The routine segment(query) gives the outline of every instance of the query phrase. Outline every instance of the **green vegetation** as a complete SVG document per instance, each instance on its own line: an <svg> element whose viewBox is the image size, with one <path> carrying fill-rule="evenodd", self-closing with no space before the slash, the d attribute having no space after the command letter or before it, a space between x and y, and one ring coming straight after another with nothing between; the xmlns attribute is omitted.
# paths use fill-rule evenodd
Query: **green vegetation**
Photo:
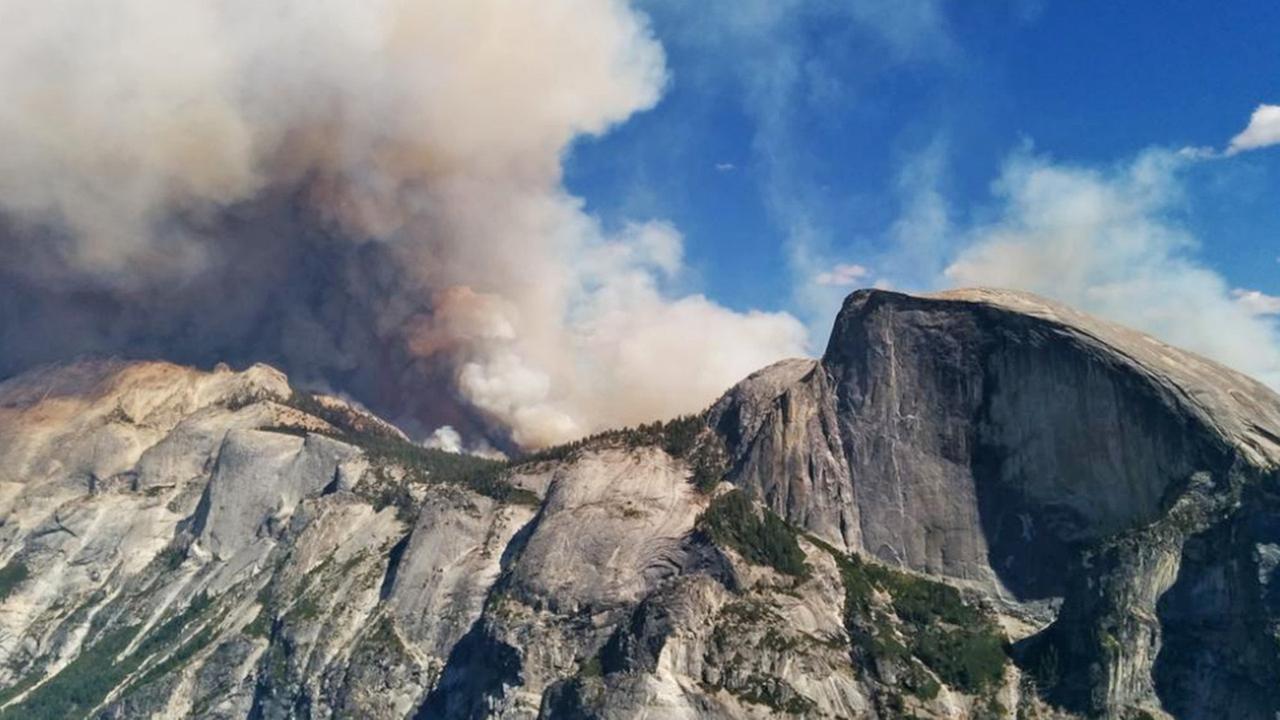
<svg viewBox="0 0 1280 720"><path fill-rule="evenodd" d="M816 703L796 691L789 683L777 678L751 673L728 684L710 683L704 682L700 684L703 690L712 694L723 690L746 702L767 707L777 712L802 716L807 715L815 709Z"/></svg>
<svg viewBox="0 0 1280 720"><path fill-rule="evenodd" d="M772 610L768 603L758 599L745 599L726 604L720 610L710 639L712 646L728 651L741 645L743 635L756 626L781 622L781 618Z"/></svg>
<svg viewBox="0 0 1280 720"><path fill-rule="evenodd" d="M311 620L320 616L321 610L320 606L316 598L310 595L306 595L298 600L291 609L287 617L292 620Z"/></svg>
<svg viewBox="0 0 1280 720"><path fill-rule="evenodd" d="M578 675L585 678L596 677L600 677L604 675L602 661L598 655L595 655L582 662L578 671Z"/></svg>
<svg viewBox="0 0 1280 720"><path fill-rule="evenodd" d="M248 392L227 399L220 404L230 411L235 412L266 399L274 399L255 392Z"/></svg>
<svg viewBox="0 0 1280 720"><path fill-rule="evenodd" d="M271 642L258 663L259 683L262 683L278 692L287 689L290 684L290 664L293 648L291 644L286 642Z"/></svg>
<svg viewBox="0 0 1280 720"><path fill-rule="evenodd" d="M683 457L693 449L705 424L701 415L686 415L664 422L657 421L633 427L606 430L590 436L525 455L518 460L519 465L548 461L563 460L584 449L604 447L639 447L658 446L674 457Z"/></svg>
<svg viewBox="0 0 1280 720"><path fill-rule="evenodd" d="M657 421L632 427L608 430L568 443L541 450L521 457L513 465L519 466L548 461L563 460L585 449L612 447L659 447L672 457L687 461L693 472L693 484L706 494L716 487L725 473L725 451L718 437L708 432L704 413L682 416L663 422Z"/></svg>
<svg viewBox="0 0 1280 720"><path fill-rule="evenodd" d="M0 569L0 600L7 598L23 582L29 577L30 573L26 565L19 561L13 560Z"/></svg>
<svg viewBox="0 0 1280 720"><path fill-rule="evenodd" d="M768 604L759 600L745 600L728 604L721 610L711 637L713 645L722 648L733 648L741 645L743 634L761 626L766 626L766 630L758 642L757 647L779 653L788 653L802 646L809 637L798 633L787 635L779 629L783 620Z"/></svg>
<svg viewBox="0 0 1280 720"><path fill-rule="evenodd" d="M763 517L757 513L750 499L740 490L733 490L714 499L698 520L697 526L715 542L733 548L750 562L771 567L784 574L802 578L808 575L809 570L793 529L768 508L763 509Z"/></svg>
<svg viewBox="0 0 1280 720"><path fill-rule="evenodd" d="M721 608L720 615L723 621L731 627L744 627L769 622L777 622L781 620L779 616L773 610L768 602L758 599L749 599L729 603Z"/></svg>
<svg viewBox="0 0 1280 720"><path fill-rule="evenodd" d="M85 715L102 701L106 695L140 667L146 659L171 647L190 624L211 605L209 598L202 594L194 599L189 607L153 630L128 656L120 657L141 629L140 625L118 628L105 633L54 676L33 691L21 702L0 711L0 720L52 720ZM189 642L174 652L179 653L188 648Z"/></svg>
<svg viewBox="0 0 1280 720"><path fill-rule="evenodd" d="M913 651L948 684L972 693L998 683L1002 677L1006 658L1003 639L996 628L984 624L977 627L942 628L935 626L926 627L916 635Z"/></svg>
<svg viewBox="0 0 1280 720"><path fill-rule="evenodd" d="M372 631L363 639L363 643L381 653L383 657L408 657L410 653L396 632L392 621L389 617L383 616L377 621Z"/></svg>
<svg viewBox="0 0 1280 720"><path fill-rule="evenodd" d="M168 570L175 570L186 560L186 550L180 547L172 545L166 547L158 553L154 562L160 566Z"/></svg>
<svg viewBox="0 0 1280 720"><path fill-rule="evenodd" d="M383 466L396 466L404 469L408 483L439 483L460 485L501 502L536 505L539 499L532 492L512 486L502 478L509 464L501 461L425 447L408 441L393 429L374 419L344 407L330 406L311 393L295 392L287 404L303 412L323 420L336 430L330 433L320 433L362 448L373 463ZM400 482L398 487L382 487L373 499L382 507L393 505L404 507L410 502L407 489ZM274 425L266 430L305 435L305 429Z"/></svg>
<svg viewBox="0 0 1280 720"><path fill-rule="evenodd" d="M135 683L135 687L141 687L157 679L165 676L180 668L198 652L209 645L217 635L212 627L205 627L189 639L162 661L152 667Z"/></svg>
<svg viewBox="0 0 1280 720"><path fill-rule="evenodd" d="M85 715L94 707L131 671L136 668L137 660L116 662L116 656L128 646L139 628L128 627L115 630L99 638L93 645L86 649L54 677L34 691L22 702L0 711L0 717L5 720L34 719L54 719Z"/></svg>
<svg viewBox="0 0 1280 720"><path fill-rule="evenodd" d="M37 683L42 677L42 671L38 668L29 668L26 675L22 677L16 682L0 691L0 704L7 703L25 692ZM0 710L0 719L9 717L4 710Z"/></svg>
<svg viewBox="0 0 1280 720"><path fill-rule="evenodd" d="M298 585L284 591L275 581L269 581L258 590L256 597L260 610L253 620L244 629L245 634L252 637L270 638L277 619L286 624L317 619L326 611L322 604L328 593L326 582L335 580L333 556L329 556L315 567L309 570ZM345 575L355 565L349 560L338 572Z"/></svg>
<svg viewBox="0 0 1280 720"><path fill-rule="evenodd" d="M820 542L838 562L846 592L845 625L857 648L873 657L899 659L909 667L915 657L948 685L970 693L978 693L1000 682L1007 659L1003 635L994 621L981 608L965 602L959 591L952 586L891 569L853 556L846 556ZM916 678L908 671L905 684L916 694L927 698L936 695L938 687L926 674ZM875 601L879 592L888 597L892 613L900 622L896 627L886 608Z"/></svg>
<svg viewBox="0 0 1280 720"><path fill-rule="evenodd" d="M693 474L692 481L696 488L705 495L711 494L720 483L725 473L723 467L712 461L695 461L693 468Z"/></svg>
<svg viewBox="0 0 1280 720"><path fill-rule="evenodd" d="M757 675L749 675L740 687L725 688L732 694L748 702L768 707L776 711L796 715L804 715L809 713L817 706L814 702L796 692L788 683L779 679Z"/></svg>
<svg viewBox="0 0 1280 720"><path fill-rule="evenodd" d="M802 715L812 712L816 704L782 679L753 672L752 667L760 667L759 651L768 651L782 657L805 652L806 643L817 640L800 632L786 633L786 624L767 598L756 596L737 599L723 606L716 617L708 648L707 662L722 668L719 681L713 683L703 682L703 688L710 692L725 691L744 701L768 707L778 712Z"/></svg>
<svg viewBox="0 0 1280 720"><path fill-rule="evenodd" d="M263 605L254 619L249 624L244 627L243 631L246 636L255 638L270 639L273 622L269 608Z"/></svg>
<svg viewBox="0 0 1280 720"><path fill-rule="evenodd" d="M686 415L664 422L654 422L628 428L609 430L572 442L549 448L506 462L425 447L408 441L392 428L371 417L342 406L330 405L311 393L295 391L285 404L328 423L333 430L318 433L362 448L374 463L382 468L399 467L405 472L405 478L393 480L384 472L375 487L366 489L368 498L378 509L393 506L403 510L405 520L411 520L413 502L408 486L417 483L440 483L460 485L501 502L536 506L540 500L534 493L512 485L505 479L511 469L539 462L563 460L586 448L658 446L673 457L685 460L692 469L692 482L702 491L708 493L716 487L725 472L725 451L718 437L707 431L704 414ZM313 432L298 426L276 425L261 429L304 437Z"/></svg>
<svg viewBox="0 0 1280 720"><path fill-rule="evenodd" d="M302 427L287 425L266 425L257 429L261 431L293 436L301 438L307 437L312 431ZM321 435L326 433L317 433Z"/></svg>

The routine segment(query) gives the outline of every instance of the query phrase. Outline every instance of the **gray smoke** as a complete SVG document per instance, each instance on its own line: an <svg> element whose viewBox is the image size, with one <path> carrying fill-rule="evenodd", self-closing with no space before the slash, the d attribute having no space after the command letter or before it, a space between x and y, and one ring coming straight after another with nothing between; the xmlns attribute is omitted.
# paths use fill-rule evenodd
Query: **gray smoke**
<svg viewBox="0 0 1280 720"><path fill-rule="evenodd" d="M560 184L562 155L577 136L600 133L656 102L665 81L663 54L642 17L621 0L227 0L223 2L0 0L0 147L0 376L86 353L157 356L201 364L271 361L304 382L323 383L425 430L443 424L536 447L600 428L693 410L747 372L771 360L803 351L803 329L788 315L732 312L698 295L676 295L683 269L680 233L662 222L646 221L608 234Z"/></svg>

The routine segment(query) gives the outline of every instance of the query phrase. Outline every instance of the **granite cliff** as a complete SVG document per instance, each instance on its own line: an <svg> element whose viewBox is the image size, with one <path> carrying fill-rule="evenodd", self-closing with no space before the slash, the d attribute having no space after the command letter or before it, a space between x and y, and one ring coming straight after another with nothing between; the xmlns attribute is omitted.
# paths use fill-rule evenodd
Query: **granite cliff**
<svg viewBox="0 0 1280 720"><path fill-rule="evenodd" d="M507 463L415 446L397 429L341 399L301 392L270 367L204 372L163 363L82 362L33 372L0 383L0 718L185 718L899 718L1274 718L1280 701L1280 398L1258 383L1189 353L1026 294L969 289L925 297L865 290L847 298L822 359L784 361L746 378L704 414L601 435Z"/></svg>

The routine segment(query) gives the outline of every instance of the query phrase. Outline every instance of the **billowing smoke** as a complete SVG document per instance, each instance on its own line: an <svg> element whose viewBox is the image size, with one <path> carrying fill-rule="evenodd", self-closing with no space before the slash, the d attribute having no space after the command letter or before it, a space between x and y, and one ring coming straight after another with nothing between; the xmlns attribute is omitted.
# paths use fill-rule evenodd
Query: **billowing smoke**
<svg viewBox="0 0 1280 720"><path fill-rule="evenodd" d="M576 137L599 133L656 103L666 79L663 55L642 17L621 0L228 0L222 2L0 0L0 271L0 378L35 364L88 353L160 356L193 363L272 361L303 381L326 383L425 431L441 424L534 447L594 430L695 409L741 376L778 357L803 352L803 328L788 315L733 312L697 295L677 295L684 269L680 234L665 223L648 221L607 233L561 185L561 158Z"/></svg>

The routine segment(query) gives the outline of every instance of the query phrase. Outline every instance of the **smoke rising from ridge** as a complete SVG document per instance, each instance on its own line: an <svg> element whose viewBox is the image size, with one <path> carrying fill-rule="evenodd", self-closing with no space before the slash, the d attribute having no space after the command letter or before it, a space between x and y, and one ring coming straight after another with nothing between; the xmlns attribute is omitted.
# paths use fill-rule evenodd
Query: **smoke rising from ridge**
<svg viewBox="0 0 1280 720"><path fill-rule="evenodd" d="M508 432L517 445L540 446L597 429L696 409L737 379L771 360L803 352L804 330L787 314L736 313L697 295L675 294L683 269L679 232L652 220L607 233L561 185L561 157L578 136L600 133L657 102L665 82L664 56L642 17L620 0L434 0L230 0L218 4L119 0L108 3L0 1L0 86L7 88L0 127L0 375L86 352L156 355L192 363L273 361L303 381L323 382L424 430L447 423L468 433Z"/></svg>

